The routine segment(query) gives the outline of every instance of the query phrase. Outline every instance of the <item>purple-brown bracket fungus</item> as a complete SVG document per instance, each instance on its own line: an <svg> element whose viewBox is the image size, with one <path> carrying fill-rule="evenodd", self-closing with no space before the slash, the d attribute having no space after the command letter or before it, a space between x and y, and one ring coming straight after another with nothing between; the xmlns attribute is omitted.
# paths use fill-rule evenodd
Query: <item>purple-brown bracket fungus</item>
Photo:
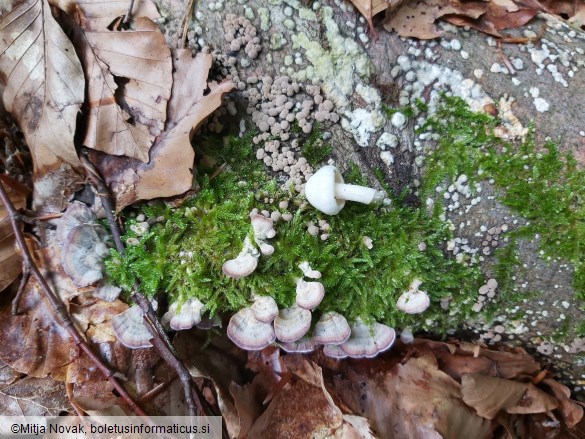
<svg viewBox="0 0 585 439"><path fill-rule="evenodd" d="M313 333L313 337L316 343L327 345L338 345L347 341L351 334L351 329L346 319L340 314L332 311L323 314L315 326Z"/></svg>
<svg viewBox="0 0 585 439"><path fill-rule="evenodd" d="M424 312L430 306L430 299L426 292L418 290L419 286L423 283L419 280L415 279L410 286L408 291L404 292L399 298L396 305L397 309L409 314L415 314Z"/></svg>
<svg viewBox="0 0 585 439"><path fill-rule="evenodd" d="M273 238L276 234L276 232L273 225L274 223L272 219L256 213L251 213L250 216L251 222L253 229L255 241L259 248L261 253L268 256L274 253L274 247L266 242L266 239Z"/></svg>
<svg viewBox="0 0 585 439"><path fill-rule="evenodd" d="M144 322L143 313L139 306L133 305L125 311L112 317L111 321L112 329L118 340L125 346L132 349L146 348L152 346L150 341L152 336L148 328Z"/></svg>
<svg viewBox="0 0 585 439"><path fill-rule="evenodd" d="M96 216L92 210L83 203L74 200L68 207L59 220L56 231L56 238L60 245L64 245L70 232L76 227L83 224L95 224Z"/></svg>
<svg viewBox="0 0 585 439"><path fill-rule="evenodd" d="M391 328L385 325L375 322L372 327L366 324L358 317L351 328L351 335L347 341L340 345L341 349L352 358L372 358L376 356L380 353L390 348L393 344L396 338L395 331Z"/></svg>
<svg viewBox="0 0 585 439"><path fill-rule="evenodd" d="M246 237L242 251L239 254L235 259L228 260L223 264L222 269L223 273L227 276L235 279L239 279L248 276L256 269L258 261L259 253L257 249L251 244L250 239Z"/></svg>
<svg viewBox="0 0 585 439"><path fill-rule="evenodd" d="M231 317L227 330L228 337L239 347L245 350L255 351L264 349L275 341L275 332L271 324L258 321L255 317L251 308L243 308Z"/></svg>
<svg viewBox="0 0 585 439"><path fill-rule="evenodd" d="M306 278L307 277L314 279L318 279L321 278L321 274L319 271L315 270L312 269L308 261L302 261L298 266L301 270Z"/></svg>
<svg viewBox="0 0 585 439"><path fill-rule="evenodd" d="M260 297L254 298L254 302L251 307L252 311L254 315L257 320L263 323L271 323L275 319L279 312L277 303L272 297L268 296L258 296Z"/></svg>
<svg viewBox="0 0 585 439"><path fill-rule="evenodd" d="M323 353L327 356L338 359L348 358L348 354L338 345L325 345L323 348Z"/></svg>
<svg viewBox="0 0 585 439"><path fill-rule="evenodd" d="M121 288L106 283L101 281L98 286L93 293L93 296L106 301L111 302L115 301L118 297L121 292Z"/></svg>
<svg viewBox="0 0 585 439"><path fill-rule="evenodd" d="M103 259L108 253L108 248L104 242L107 236L105 229L99 225L83 224L73 228L66 239L62 249L61 257L64 270L77 287L84 287L92 284L102 279L104 266Z"/></svg>
<svg viewBox="0 0 585 439"><path fill-rule="evenodd" d="M283 309L279 311L279 314L274 321L274 329L278 340L286 343L295 342L304 336L309 330L311 323L311 312L299 307L294 306L292 307Z"/></svg>
<svg viewBox="0 0 585 439"><path fill-rule="evenodd" d="M383 202L385 196L384 192L375 189L357 185L345 184L341 173L333 166L324 166L317 171L314 175L310 177L305 186L305 194L307 199L312 206L324 213L330 215L335 215L339 213L344 206L346 200L354 201L366 204Z"/></svg>
<svg viewBox="0 0 585 439"><path fill-rule="evenodd" d="M178 302L172 303L162 319L163 324L169 323L170 328L176 331L189 329L201 322L202 317L201 313L204 308L204 304L196 298L192 299L189 299L183 303L179 310Z"/></svg>
<svg viewBox="0 0 585 439"><path fill-rule="evenodd" d="M319 282L307 282L299 278L296 288L296 304L300 307L307 310L312 310L320 304L324 297L325 293L324 286Z"/></svg>
<svg viewBox="0 0 585 439"><path fill-rule="evenodd" d="M286 342L279 342L278 344L285 352L290 353L308 353L313 351L317 348L317 344L313 338L305 336L298 340L294 342L284 343Z"/></svg>

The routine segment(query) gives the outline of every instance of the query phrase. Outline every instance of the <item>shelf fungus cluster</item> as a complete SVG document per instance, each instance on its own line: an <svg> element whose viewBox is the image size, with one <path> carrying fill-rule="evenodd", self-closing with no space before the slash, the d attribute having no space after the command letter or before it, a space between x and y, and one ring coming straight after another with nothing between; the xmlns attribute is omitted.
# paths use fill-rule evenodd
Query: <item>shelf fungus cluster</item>
<svg viewBox="0 0 585 439"><path fill-rule="evenodd" d="M405 292L399 297L396 308L408 314L416 314L424 312L430 306L430 298L426 292L419 290L422 281L415 279L411 284L408 291Z"/></svg>

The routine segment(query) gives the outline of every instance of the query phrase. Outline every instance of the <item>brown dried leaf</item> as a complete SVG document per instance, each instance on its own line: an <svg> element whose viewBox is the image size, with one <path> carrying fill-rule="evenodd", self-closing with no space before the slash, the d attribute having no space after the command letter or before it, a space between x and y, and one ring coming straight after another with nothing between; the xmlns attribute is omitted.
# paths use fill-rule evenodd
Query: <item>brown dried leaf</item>
<svg viewBox="0 0 585 439"><path fill-rule="evenodd" d="M77 32L76 40L81 52L83 66L88 84L88 122L83 145L109 154L128 156L148 163L148 153L156 137L163 131L166 114L167 103L171 93L172 64L170 51L163 35L157 25L148 18L136 18L132 29L119 31L100 30L92 31L96 26L88 20L81 20L82 29Z"/></svg>
<svg viewBox="0 0 585 439"><path fill-rule="evenodd" d="M558 404L556 400L530 383L525 383L477 374L467 374L462 376L461 383L461 393L464 402L475 409L479 416L492 420L502 410L511 413L520 413L524 414L545 412L557 408Z"/></svg>
<svg viewBox="0 0 585 439"><path fill-rule="evenodd" d="M436 20L445 15L454 14L459 16L470 17L476 19L486 11L486 3L479 1L462 2L458 0L416 0L403 5L393 13L387 14L384 27L388 31L395 31L400 35L406 37L413 37L423 39L431 39L441 36L443 32L437 29L435 25Z"/></svg>
<svg viewBox="0 0 585 439"><path fill-rule="evenodd" d="M549 378L545 378L541 383L549 388L552 394L557 400L559 404L558 408L568 428L572 428L582 420L584 415L584 408L576 402L570 399L571 391L565 386Z"/></svg>
<svg viewBox="0 0 585 439"><path fill-rule="evenodd" d="M186 77L186 72L200 70L199 64L208 65L211 54L200 54L192 58L189 51L179 50L173 56L175 70L173 74L174 81L169 106L174 117L167 119L166 125L171 128L164 131L156 140L151 150L149 164L144 164L132 159L93 153L91 157L115 195L117 200L116 207L118 211L137 201L178 195L191 189L194 154L190 141L192 131L209 115L221 105L222 96L233 88L233 83L226 81L219 84L213 83L207 84L207 79L200 75L197 82L187 85L183 82L192 79ZM186 96L179 95L181 90L190 90L190 94ZM200 90L204 90L209 86L210 92L203 96Z"/></svg>
<svg viewBox="0 0 585 439"><path fill-rule="evenodd" d="M404 0L350 0L358 10L366 19L370 27L370 30L374 30L372 21L374 16L383 11L388 9L393 10L397 8L402 4Z"/></svg>
<svg viewBox="0 0 585 439"><path fill-rule="evenodd" d="M47 211L57 212L62 210L80 182L81 167L73 143L76 119L84 97L84 81L82 68L72 45L52 15L47 0L8 1L9 11L0 17L0 76L6 85L3 96L5 108L13 114L24 134L33 157L35 186L34 191L34 207Z"/></svg>
<svg viewBox="0 0 585 439"><path fill-rule="evenodd" d="M12 283L21 272L22 264L22 257L16 252L15 243L15 239L11 222L5 207L0 202L0 266L3 268L0 271L0 293ZM17 210L26 207L26 199L30 192L28 188L10 177L6 175L0 175L0 180L8 194L9 198Z"/></svg>

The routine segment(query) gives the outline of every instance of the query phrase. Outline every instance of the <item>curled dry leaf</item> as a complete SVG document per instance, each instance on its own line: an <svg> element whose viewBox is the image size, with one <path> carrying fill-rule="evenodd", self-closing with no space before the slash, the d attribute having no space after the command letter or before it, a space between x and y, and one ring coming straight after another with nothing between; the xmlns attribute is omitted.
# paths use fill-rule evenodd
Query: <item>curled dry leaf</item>
<svg viewBox="0 0 585 439"><path fill-rule="evenodd" d="M80 49L82 62L88 85L87 94L88 117L85 137L83 142L85 146L110 154L127 156L145 162L149 160L148 153L155 139L163 130L166 117L167 104L171 91L172 64L170 51L163 35L157 25L148 18L140 17L135 19L133 28L129 30L111 31L106 29L90 30L97 27L89 18L79 19L81 28L77 30L75 41Z"/></svg>
<svg viewBox="0 0 585 439"><path fill-rule="evenodd" d="M111 156L93 152L91 157L115 195L116 199L116 210L120 210L136 201L175 196L185 192L191 188L194 153L190 140L192 131L208 116L221 105L222 96L234 87L232 82L208 83L204 71L208 72L211 65L211 55L201 53L194 57L189 50L178 50L173 55L173 84L169 106L169 116L166 122L167 129L158 136L150 152L150 161L146 164L130 158ZM208 86L210 91L204 94ZM187 95L180 94L189 91Z"/></svg>
<svg viewBox="0 0 585 439"><path fill-rule="evenodd" d="M366 19L369 25L371 33L375 33L372 20L374 16L381 12L385 10L392 10L398 7L404 0L350 0L358 10Z"/></svg>
<svg viewBox="0 0 585 439"><path fill-rule="evenodd" d="M21 256L16 251L13 230L8 214L4 205L0 202L0 267L3 267L0 271L0 292L10 285L21 272L22 264ZM26 198L30 192L28 188L6 175L0 175L0 180L6 190L11 201L16 209L20 209L26 207Z"/></svg>
<svg viewBox="0 0 585 439"><path fill-rule="evenodd" d="M77 116L84 98L84 80L82 68L73 46L53 17L47 0L28 0L24 1L8 0L7 12L0 17L0 76L6 82L3 97L5 108L13 114L23 132L33 158L35 183L33 200L34 208L45 211L58 212L64 209L70 196L77 188L81 181L81 165L77 156L73 141Z"/></svg>

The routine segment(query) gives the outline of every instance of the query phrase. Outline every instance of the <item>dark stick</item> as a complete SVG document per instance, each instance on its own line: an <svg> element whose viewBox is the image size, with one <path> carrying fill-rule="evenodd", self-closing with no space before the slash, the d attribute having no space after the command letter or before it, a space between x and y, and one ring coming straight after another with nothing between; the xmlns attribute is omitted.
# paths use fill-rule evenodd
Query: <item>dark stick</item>
<svg viewBox="0 0 585 439"><path fill-rule="evenodd" d="M122 23L125 24L127 24L130 20L134 3L135 0L130 0L130 3L127 14L125 16Z"/></svg>
<svg viewBox="0 0 585 439"><path fill-rule="evenodd" d="M31 274L30 266L25 262L23 262L23 276L16 295L12 302L12 314L17 316L18 312L18 305L21 297L30 278Z"/></svg>
<svg viewBox="0 0 585 439"><path fill-rule="evenodd" d="M36 279L49 302L54 310L58 323L66 329L77 347L88 355L91 360L102 373L110 382L122 398L135 414L139 416L147 417L146 413L141 409L122 385L114 376L114 372L93 352L89 346L77 331L65 307L61 302L57 295L52 291L46 280L35 263L25 241L24 236L17 222L18 215L5 190L3 183L0 180L0 198L9 214L10 219L16 241L21 249L23 259Z"/></svg>

